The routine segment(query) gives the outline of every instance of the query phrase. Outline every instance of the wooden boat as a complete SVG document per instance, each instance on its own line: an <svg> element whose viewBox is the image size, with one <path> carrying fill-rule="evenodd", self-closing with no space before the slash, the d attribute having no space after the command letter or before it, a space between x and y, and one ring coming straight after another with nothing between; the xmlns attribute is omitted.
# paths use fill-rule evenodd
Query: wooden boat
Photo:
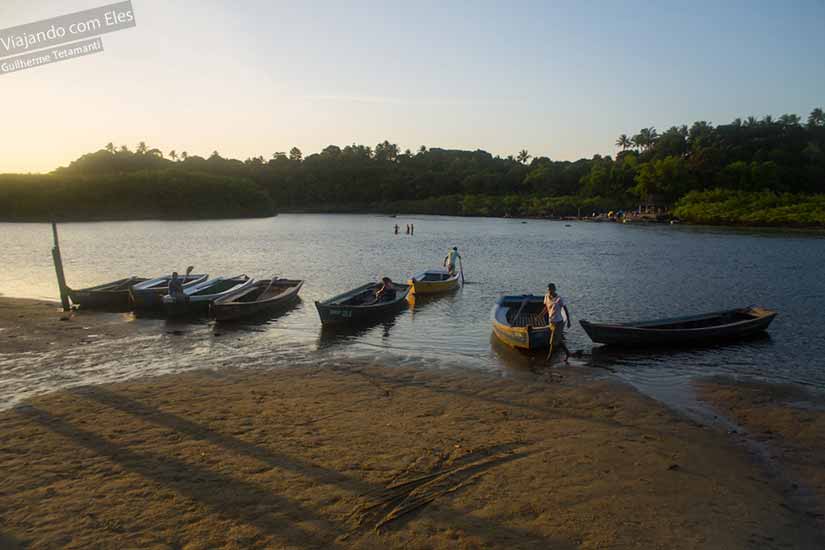
<svg viewBox="0 0 825 550"><path fill-rule="evenodd" d="M126 309L129 305L129 290L132 285L145 281L148 279L134 276L91 287L80 289L76 289L68 288L68 294L73 304L77 305L83 308L108 309Z"/></svg>
<svg viewBox="0 0 825 550"><path fill-rule="evenodd" d="M184 288L184 294L186 298L182 300L167 294L162 297L163 306L168 316L188 315L207 314L212 302L220 298L237 293L253 285L255 281L244 274L233 277L218 277Z"/></svg>
<svg viewBox="0 0 825 550"><path fill-rule="evenodd" d="M493 332L503 342L514 347L529 350L548 348L550 343L550 328L547 321L547 316L543 313L544 307L544 296L532 295L511 295L499 297L492 311Z"/></svg>
<svg viewBox="0 0 825 550"><path fill-rule="evenodd" d="M747 307L686 317L617 324L599 324L581 320L580 324L593 342L622 346L647 346L683 344L692 344L745 337L766 330L776 315L775 311L758 307Z"/></svg>
<svg viewBox="0 0 825 550"><path fill-rule="evenodd" d="M129 290L129 300L133 308L138 309L149 309L162 307L162 297L168 293L168 286L172 275L164 275L132 285ZM208 274L182 274L178 276L182 281L184 289L198 284L207 280Z"/></svg>
<svg viewBox="0 0 825 550"><path fill-rule="evenodd" d="M280 309L293 303L298 299L298 294L303 284L303 280L280 279L276 277L270 280L257 281L248 287L237 292L215 299L211 306L211 314L216 320L223 321L234 320Z"/></svg>
<svg viewBox="0 0 825 550"><path fill-rule="evenodd" d="M417 295L437 294L451 291L457 289L460 285L459 281L460 273L451 274L446 270L440 269L431 269L414 275L407 281L411 288L411 293Z"/></svg>
<svg viewBox="0 0 825 550"><path fill-rule="evenodd" d="M394 283L393 286L397 292L394 300L375 303L371 301L380 284L376 283L369 283L355 289L321 302L315 302L322 324L355 324L373 321L396 312L406 305L406 300L410 290L410 285Z"/></svg>

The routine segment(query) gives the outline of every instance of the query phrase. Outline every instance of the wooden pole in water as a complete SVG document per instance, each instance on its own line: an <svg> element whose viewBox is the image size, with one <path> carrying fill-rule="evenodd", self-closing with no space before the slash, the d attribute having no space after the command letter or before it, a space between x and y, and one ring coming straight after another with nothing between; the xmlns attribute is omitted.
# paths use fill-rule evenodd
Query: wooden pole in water
<svg viewBox="0 0 825 550"><path fill-rule="evenodd" d="M68 311L71 309L65 279L61 255L59 247L58 233L56 223L52 221L52 227L54 243L52 251L52 255L55 267L62 305L64 311Z"/></svg>

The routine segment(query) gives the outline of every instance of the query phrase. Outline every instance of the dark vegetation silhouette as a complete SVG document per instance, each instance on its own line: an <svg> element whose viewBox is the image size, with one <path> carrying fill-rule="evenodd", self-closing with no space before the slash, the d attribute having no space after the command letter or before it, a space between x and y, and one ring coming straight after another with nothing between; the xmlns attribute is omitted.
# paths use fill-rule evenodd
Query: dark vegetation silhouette
<svg viewBox="0 0 825 550"><path fill-rule="evenodd" d="M815 108L804 122L798 115L741 119L717 126L701 121L660 132L651 127L617 138L617 156L600 156L574 161L557 161L522 150L506 159L486 152L421 147L414 153L387 141L375 145L328 146L320 152L306 156L298 149L242 160L223 158L216 150L207 158L173 150L166 155L142 142L132 151L109 143L104 149L85 155L47 175L0 175L0 220L168 218L172 219L268 216L278 211L423 213L452 215L558 217L620 209L663 208L688 221L722 224L787 225L825 225L825 113Z"/></svg>

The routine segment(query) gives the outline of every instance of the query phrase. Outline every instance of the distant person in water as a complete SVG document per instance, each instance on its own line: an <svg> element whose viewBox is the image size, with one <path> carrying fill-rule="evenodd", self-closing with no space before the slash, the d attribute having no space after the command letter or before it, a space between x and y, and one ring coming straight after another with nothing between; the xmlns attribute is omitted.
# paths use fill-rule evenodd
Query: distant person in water
<svg viewBox="0 0 825 550"><path fill-rule="evenodd" d="M395 224L394 229L394 234L396 234L396 236L399 232L399 228L398 224Z"/></svg>
<svg viewBox="0 0 825 550"><path fill-rule="evenodd" d="M375 298L374 303L391 301L396 299L396 290L390 278L388 277L382 277L379 288L375 292Z"/></svg>
<svg viewBox="0 0 825 550"><path fill-rule="evenodd" d="M169 281L168 286L168 294L177 302L184 301L188 298L183 289L183 280L179 276L178 272L173 272Z"/></svg>
<svg viewBox="0 0 825 550"><path fill-rule="evenodd" d="M444 258L443 265L447 270L451 274L455 273L456 264L460 261L461 257L458 252L457 247L454 246L448 253L446 257Z"/></svg>
<svg viewBox="0 0 825 550"><path fill-rule="evenodd" d="M414 224L410 224L410 234L413 235L414 235Z"/></svg>
<svg viewBox="0 0 825 550"><path fill-rule="evenodd" d="M410 235L410 226L408 223L406 226L406 234Z"/></svg>
<svg viewBox="0 0 825 550"><path fill-rule="evenodd" d="M571 327L571 320L569 312L563 299L556 292L556 285L550 282L544 300L544 308L543 312L547 314L550 327L550 335L552 346L557 347L565 352L565 363L569 359L570 353L564 341L564 327L566 318L567 329Z"/></svg>

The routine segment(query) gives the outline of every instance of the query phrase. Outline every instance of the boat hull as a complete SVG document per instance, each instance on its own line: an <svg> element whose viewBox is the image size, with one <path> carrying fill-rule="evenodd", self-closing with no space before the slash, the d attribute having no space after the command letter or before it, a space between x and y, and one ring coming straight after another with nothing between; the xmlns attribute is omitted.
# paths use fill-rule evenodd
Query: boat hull
<svg viewBox="0 0 825 550"><path fill-rule="evenodd" d="M346 293L322 302L314 302L323 325L353 325L367 323L382 319L395 314L408 305L406 301L410 291L410 286L397 284L395 286L397 293L396 300L370 305L347 305L340 302L347 298L369 290L377 285L368 284Z"/></svg>
<svg viewBox="0 0 825 550"><path fill-rule="evenodd" d="M162 307L162 297L166 294L167 290L155 289L149 289L141 290L129 289L129 302L132 308L137 309L158 309Z"/></svg>
<svg viewBox="0 0 825 550"><path fill-rule="evenodd" d="M280 311L290 306L298 301L303 281L283 281L291 286L287 291L272 299L260 301L244 302L233 301L233 296L229 296L216 300L212 303L210 311L212 317L219 321L234 321ZM265 286L270 283L267 281L260 281L256 284Z"/></svg>
<svg viewBox="0 0 825 550"><path fill-rule="evenodd" d="M538 322L534 325L516 326L508 318L508 310L518 307L525 302L535 308L543 304L543 297L531 295L505 296L498 299L491 313L494 334L501 342L515 348L531 351L549 348L551 334L550 327L543 321Z"/></svg>
<svg viewBox="0 0 825 550"><path fill-rule="evenodd" d="M159 277L155 279L144 281L144 285L134 285L129 288L129 303L133 309L140 309L147 310L163 308L163 298L168 292L168 277ZM197 285L207 280L208 274L200 274L187 276L187 280L183 285L184 289ZM140 287L150 285L154 280L158 283L147 288Z"/></svg>
<svg viewBox="0 0 825 550"><path fill-rule="evenodd" d="M145 278L131 277L92 287L81 289L68 289L68 295L73 304L85 309L101 309L124 310L129 308L129 288L132 284L136 284L145 281Z"/></svg>
<svg viewBox="0 0 825 550"><path fill-rule="evenodd" d="M618 324L614 325L591 323L585 320L579 322L590 338L597 343L615 346L634 347L651 347L665 345L692 345L744 338L766 330L778 313L761 308L745 308L676 319L667 319L628 324ZM691 327L690 324L712 323L714 318L719 318L718 324ZM667 324L677 325L681 322L685 327L662 327Z"/></svg>
<svg viewBox="0 0 825 550"><path fill-rule="evenodd" d="M434 281L422 280L427 272L416 275L409 279L407 283L411 288L410 293L417 296L439 294L453 291L460 287L459 279L460 275L457 273L449 276L449 278L441 281Z"/></svg>
<svg viewBox="0 0 825 550"><path fill-rule="evenodd" d="M185 299L174 299L168 294L162 297L162 306L168 317L191 316L205 316L209 313L211 305L214 301L227 296L233 295L249 287L255 283L254 279L243 276L225 279L220 277L184 289ZM227 288L222 288L228 285L232 285Z"/></svg>

